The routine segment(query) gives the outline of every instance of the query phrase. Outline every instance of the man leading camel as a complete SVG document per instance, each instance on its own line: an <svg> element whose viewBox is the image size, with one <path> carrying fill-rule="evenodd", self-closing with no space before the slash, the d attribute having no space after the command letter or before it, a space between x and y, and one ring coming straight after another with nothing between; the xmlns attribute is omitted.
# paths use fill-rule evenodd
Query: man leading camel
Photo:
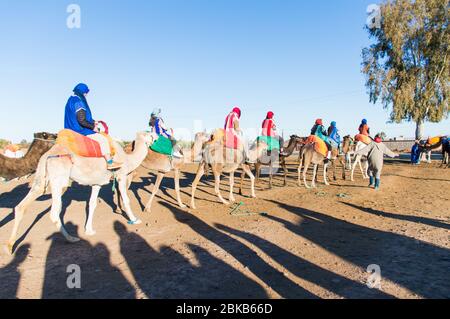
<svg viewBox="0 0 450 319"><path fill-rule="evenodd" d="M94 120L88 103L86 97L90 90L86 84L80 83L73 89L74 95L69 98L65 108L65 118L64 125L65 129L69 129L87 137L99 143L102 155L107 162L108 170L114 170L120 168L123 164L114 161L111 152L109 141L104 135L100 134L101 129L99 122Z"/></svg>

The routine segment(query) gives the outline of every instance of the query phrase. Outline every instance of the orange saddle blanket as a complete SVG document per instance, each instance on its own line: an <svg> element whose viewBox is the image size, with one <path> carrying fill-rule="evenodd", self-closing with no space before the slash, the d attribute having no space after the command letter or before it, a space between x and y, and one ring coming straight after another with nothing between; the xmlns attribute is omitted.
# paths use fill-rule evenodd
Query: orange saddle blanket
<svg viewBox="0 0 450 319"><path fill-rule="evenodd" d="M369 145L372 141L370 137L362 134L359 134L355 136L355 141L357 142L361 142L367 145Z"/></svg>
<svg viewBox="0 0 450 319"><path fill-rule="evenodd" d="M103 157L100 146L98 142L91 139L72 130L64 129L58 133L58 136L56 142L58 144L68 148L72 152L76 155L83 157L99 158ZM110 148L111 146L111 142L110 137L105 135L110 142ZM110 155L114 155L113 149Z"/></svg>
<svg viewBox="0 0 450 319"><path fill-rule="evenodd" d="M328 148L326 144L322 139L317 136L313 135L310 135L306 141L306 144L310 144L314 143L314 145L315 151L321 154L325 157L327 156Z"/></svg>
<svg viewBox="0 0 450 319"><path fill-rule="evenodd" d="M433 137L428 139L427 141L427 145L433 146L439 144L441 140L441 137L439 136L437 137Z"/></svg>
<svg viewBox="0 0 450 319"><path fill-rule="evenodd" d="M235 135L233 131L227 131L223 129L218 129L214 131L212 140L217 141L222 141L225 147L227 148L234 149L238 149L240 144L239 139L237 135Z"/></svg>

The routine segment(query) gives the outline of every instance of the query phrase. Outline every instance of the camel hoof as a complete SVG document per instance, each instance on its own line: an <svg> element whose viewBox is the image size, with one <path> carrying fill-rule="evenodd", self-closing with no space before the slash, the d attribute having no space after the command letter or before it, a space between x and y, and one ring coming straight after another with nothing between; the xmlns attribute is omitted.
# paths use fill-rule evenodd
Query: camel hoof
<svg viewBox="0 0 450 319"><path fill-rule="evenodd" d="M6 246L7 252L8 254L13 255L14 251L14 244L9 244L11 243L7 244L7 248Z"/></svg>
<svg viewBox="0 0 450 319"><path fill-rule="evenodd" d="M179 207L183 209L188 207L186 206L188 205L183 204L179 204Z"/></svg>
<svg viewBox="0 0 450 319"><path fill-rule="evenodd" d="M146 207L144 210L145 213L149 213L150 215L151 211L151 207Z"/></svg>
<svg viewBox="0 0 450 319"><path fill-rule="evenodd" d="M96 231L92 230L86 230L85 233L85 235L91 237L96 235Z"/></svg>
<svg viewBox="0 0 450 319"><path fill-rule="evenodd" d="M130 221L132 220L128 221L129 226L130 225L137 225L142 224L142 221L139 219L134 220L136 221Z"/></svg>
<svg viewBox="0 0 450 319"><path fill-rule="evenodd" d="M231 205L229 204L231 203L225 200L223 200L222 203L227 206Z"/></svg>

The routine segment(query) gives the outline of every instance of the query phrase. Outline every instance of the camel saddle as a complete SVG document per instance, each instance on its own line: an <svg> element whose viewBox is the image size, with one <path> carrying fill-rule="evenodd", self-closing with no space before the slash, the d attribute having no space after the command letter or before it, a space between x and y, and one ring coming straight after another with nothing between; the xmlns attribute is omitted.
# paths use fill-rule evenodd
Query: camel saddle
<svg viewBox="0 0 450 319"><path fill-rule="evenodd" d="M242 146L237 135L232 131L227 131L223 129L216 129L213 133L211 138L211 142L214 142L219 141L227 148L237 150L242 148Z"/></svg>
<svg viewBox="0 0 450 319"><path fill-rule="evenodd" d="M361 142L367 145L369 145L372 141L372 139L368 136L361 134L359 134L355 136L355 141L357 142Z"/></svg>
<svg viewBox="0 0 450 319"><path fill-rule="evenodd" d="M80 134L74 131L68 129L64 129L59 132L57 137L56 144L63 146L67 148L76 155L81 157L98 158L103 158L99 142L93 140L86 136ZM112 141L111 137L104 133L100 133L108 139L111 151L111 155L114 156L115 152Z"/></svg>
<svg viewBox="0 0 450 319"><path fill-rule="evenodd" d="M328 152L328 148L326 144L322 139L315 135L310 135L312 136L309 136L305 143L306 144L314 144L314 147L315 151L326 157Z"/></svg>

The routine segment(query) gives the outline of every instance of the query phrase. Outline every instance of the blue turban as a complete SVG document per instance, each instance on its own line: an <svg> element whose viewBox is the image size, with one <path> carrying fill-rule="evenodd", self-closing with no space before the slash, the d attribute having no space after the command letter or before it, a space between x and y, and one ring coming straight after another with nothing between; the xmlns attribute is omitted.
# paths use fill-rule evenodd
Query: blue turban
<svg viewBox="0 0 450 319"><path fill-rule="evenodd" d="M365 125L369 122L365 119L363 119L362 122L363 125Z"/></svg>
<svg viewBox="0 0 450 319"><path fill-rule="evenodd" d="M338 126L337 125L337 124L334 120L332 123L331 121L331 126L334 127Z"/></svg>
<svg viewBox="0 0 450 319"><path fill-rule="evenodd" d="M90 90L89 89L87 85L83 83L80 83L74 88L73 92L77 95L79 96L82 95L89 93Z"/></svg>

